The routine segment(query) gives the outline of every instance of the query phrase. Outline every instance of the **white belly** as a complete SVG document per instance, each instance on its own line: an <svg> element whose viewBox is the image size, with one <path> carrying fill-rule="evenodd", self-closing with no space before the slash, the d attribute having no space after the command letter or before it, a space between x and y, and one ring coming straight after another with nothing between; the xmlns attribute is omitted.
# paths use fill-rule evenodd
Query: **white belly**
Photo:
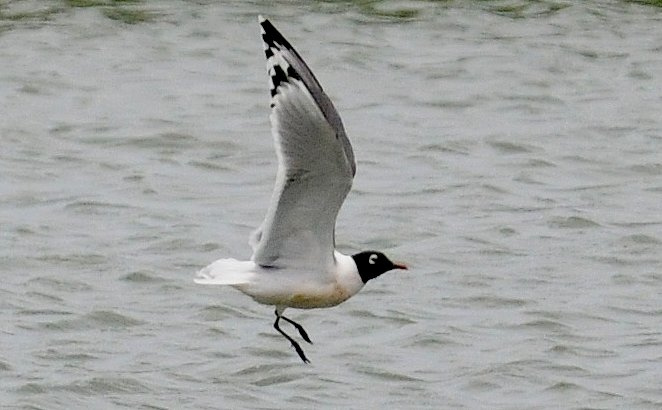
<svg viewBox="0 0 662 410"><path fill-rule="evenodd" d="M294 274L289 274L285 271L281 272L273 271L257 275L255 281L247 284L240 284L233 286L251 297L256 301L263 304L303 309L322 308L335 306L343 302L360 291L364 284L359 276L355 263L351 257L335 252L336 260L336 269L334 275L324 274L317 275L311 274L298 275Z"/></svg>
<svg viewBox="0 0 662 410"><path fill-rule="evenodd" d="M343 288L336 283L327 285L322 287L317 286L313 289L310 287L301 287L297 289L281 289L277 291L271 289L268 291L260 291L259 287L245 286L236 286L237 289L250 296L256 301L262 304L296 308L303 309L322 308L335 306L343 302L357 292L352 293L347 289Z"/></svg>

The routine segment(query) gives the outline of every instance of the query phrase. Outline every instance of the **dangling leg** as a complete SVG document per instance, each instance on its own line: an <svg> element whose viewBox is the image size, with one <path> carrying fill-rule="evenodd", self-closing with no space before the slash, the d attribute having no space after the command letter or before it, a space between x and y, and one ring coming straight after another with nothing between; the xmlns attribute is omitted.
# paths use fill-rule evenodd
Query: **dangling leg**
<svg viewBox="0 0 662 410"><path fill-rule="evenodd" d="M279 324L279 320L282 318L289 321L289 319L282 317L281 314L284 309L280 309L277 307L275 311L276 319L273 326L280 333L291 343L300 357L302 361L306 363L311 363L306 357L304 353L299 344L282 330L280 329Z"/></svg>
<svg viewBox="0 0 662 410"><path fill-rule="evenodd" d="M298 331L303 339L307 342L311 344L313 344L309 337L307 333L301 325L294 321L286 317L281 315L281 318L294 326Z"/></svg>

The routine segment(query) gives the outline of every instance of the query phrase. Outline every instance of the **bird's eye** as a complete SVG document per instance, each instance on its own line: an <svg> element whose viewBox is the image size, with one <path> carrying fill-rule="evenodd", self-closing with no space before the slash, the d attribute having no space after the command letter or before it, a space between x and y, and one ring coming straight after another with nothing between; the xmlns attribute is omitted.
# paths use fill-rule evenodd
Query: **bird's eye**
<svg viewBox="0 0 662 410"><path fill-rule="evenodd" d="M378 257L378 255L376 254L371 254L368 260L369 264L375 264Z"/></svg>

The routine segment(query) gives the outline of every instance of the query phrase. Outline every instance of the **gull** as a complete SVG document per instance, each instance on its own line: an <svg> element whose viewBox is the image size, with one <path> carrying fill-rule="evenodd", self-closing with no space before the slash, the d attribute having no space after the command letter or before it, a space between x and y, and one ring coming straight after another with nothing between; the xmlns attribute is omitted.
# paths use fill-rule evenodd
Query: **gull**
<svg viewBox="0 0 662 410"><path fill-rule="evenodd" d="M271 102L270 118L278 164L275 186L265 219L248 241L254 251L250 261L240 261L232 258L220 259L199 271L194 280L197 284L214 285L230 285L262 304L274 306L276 318L273 327L289 341L304 363L310 363L300 345L278 325L281 319L293 325L305 341L312 344L310 337L300 324L282 315L286 308L308 309L333 307L345 301L360 291L367 282L392 269L408 269L404 264L391 261L381 252L369 250L349 256L335 250L335 226L337 215L351 187L356 168L353 151L339 115L331 101L310 69L298 53L269 20L259 17L269 79Z"/></svg>

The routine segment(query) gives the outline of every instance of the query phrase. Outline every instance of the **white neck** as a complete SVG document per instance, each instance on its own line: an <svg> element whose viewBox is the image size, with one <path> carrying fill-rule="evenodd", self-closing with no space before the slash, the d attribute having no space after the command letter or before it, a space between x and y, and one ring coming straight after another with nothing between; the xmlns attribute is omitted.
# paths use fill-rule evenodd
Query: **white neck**
<svg viewBox="0 0 662 410"><path fill-rule="evenodd" d="M359 274L356 264L351 256L345 255L337 251L334 251L334 255L336 264L336 279L338 284L348 293L350 297L359 292L363 288L364 284Z"/></svg>

